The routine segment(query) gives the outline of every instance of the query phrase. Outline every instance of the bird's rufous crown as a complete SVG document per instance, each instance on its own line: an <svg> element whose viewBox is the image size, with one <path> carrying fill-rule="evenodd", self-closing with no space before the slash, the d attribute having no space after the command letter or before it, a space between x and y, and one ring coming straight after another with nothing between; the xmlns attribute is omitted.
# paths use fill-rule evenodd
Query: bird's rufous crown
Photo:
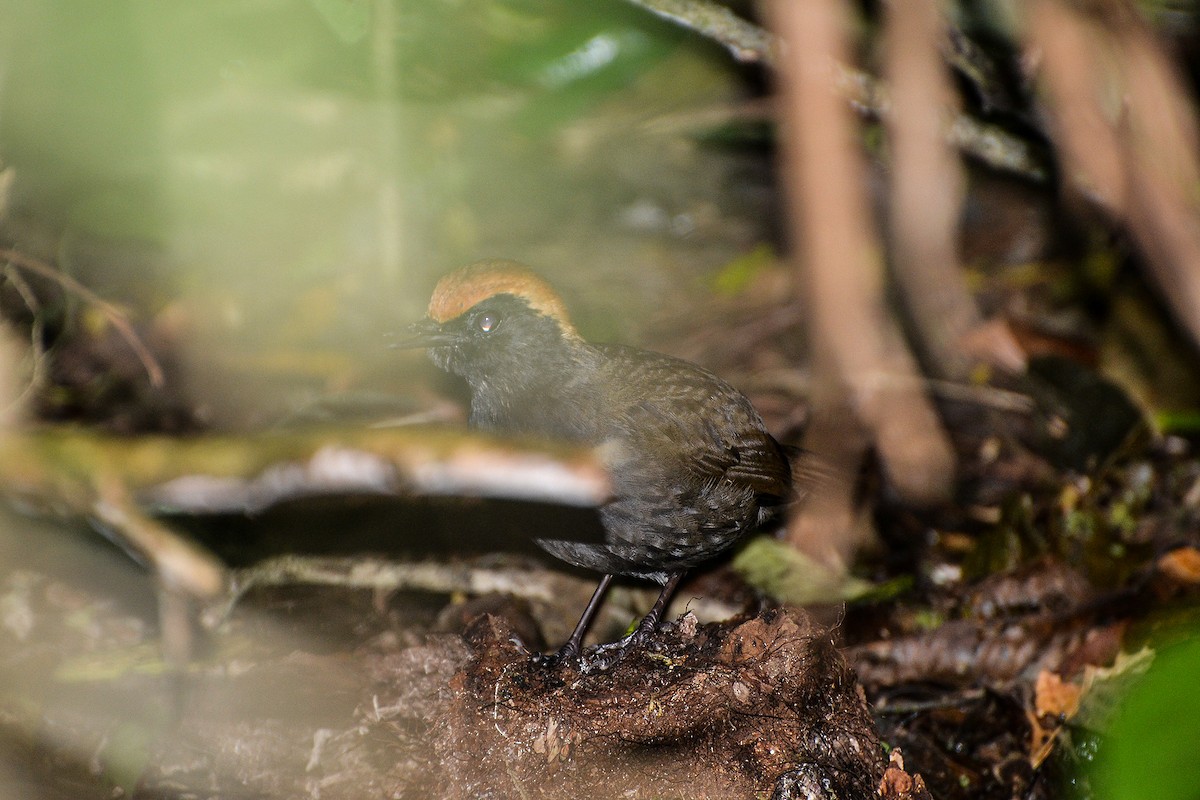
<svg viewBox="0 0 1200 800"><path fill-rule="evenodd" d="M578 338L578 334L570 321L565 305L555 290L543 279L529 268L517 262L506 260L484 260L463 267L443 277L436 285L427 312L429 318L438 323L444 323L461 315L482 301L499 294L510 294L526 302L531 309L555 320L567 337Z"/></svg>

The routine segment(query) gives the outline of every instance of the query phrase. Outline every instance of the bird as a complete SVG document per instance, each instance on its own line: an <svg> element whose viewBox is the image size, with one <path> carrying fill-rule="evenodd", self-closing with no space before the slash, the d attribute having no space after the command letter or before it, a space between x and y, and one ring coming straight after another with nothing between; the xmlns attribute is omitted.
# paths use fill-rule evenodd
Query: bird
<svg viewBox="0 0 1200 800"><path fill-rule="evenodd" d="M662 584L658 598L634 631L617 645L621 649L651 640L671 595L688 570L725 552L747 533L768 524L793 497L793 470L789 451L772 436L746 396L713 373L689 361L630 346L587 342L578 332L559 293L531 268L515 261L491 259L464 266L442 277L434 288L425 318L410 327L414 340L439 368L464 378L470 393L469 427L489 432L540 437L593 447L611 476L611 498L599 508L603 543L539 537L537 545L561 561L603 576L567 642L556 652L537 656L547 664L580 658L584 637L612 581L619 575Z"/></svg>

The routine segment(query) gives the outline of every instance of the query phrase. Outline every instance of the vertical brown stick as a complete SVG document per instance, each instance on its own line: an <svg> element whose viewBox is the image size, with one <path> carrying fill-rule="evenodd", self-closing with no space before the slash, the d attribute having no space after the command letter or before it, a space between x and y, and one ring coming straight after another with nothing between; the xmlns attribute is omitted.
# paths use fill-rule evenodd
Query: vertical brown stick
<svg viewBox="0 0 1200 800"><path fill-rule="evenodd" d="M1150 276L1194 342L1200 346L1200 199L1195 188L1200 180L1195 112L1181 81L1136 10L1121 0L1093 4L1090 16L1057 0L1030 0L1026 29L1029 51L1041 65L1041 83L1046 95L1046 107L1071 185L1127 227L1147 259Z"/></svg>
<svg viewBox="0 0 1200 800"><path fill-rule="evenodd" d="M1150 273L1179 322L1190 332L1193 343L1200 346L1200 154L1195 111L1181 78L1141 19L1120 29L1121 46L1129 77L1128 100L1130 120L1126 158L1132 180L1129 224L1149 260Z"/></svg>
<svg viewBox="0 0 1200 800"><path fill-rule="evenodd" d="M1064 164L1065 176L1078 191L1116 217L1124 217L1127 201L1127 179L1115 128L1099 102L1107 69L1093 49L1100 44L1101 31L1081 16L1054 0L1033 0L1028 7L1027 36L1035 60L1041 64L1041 84L1046 97L1052 132Z"/></svg>
<svg viewBox="0 0 1200 800"><path fill-rule="evenodd" d="M833 416L829 410L848 407L878 449L886 473L899 494L913 501L928 501L945 495L953 472L953 456L939 422L922 390L914 364L886 311L883 296L883 263L866 196L867 175L852 114L836 90L836 65L847 61L845 8L840 0L773 0L765 6L779 39L779 87L781 123L781 170L790 205L790 227L812 335L816 376L814 427L809 440L820 455L843 465L854 462L857 454L819 452L827 444L855 440L838 427L853 423ZM822 506L827 505L831 487L816 487L808 516L810 526L821 525ZM849 514L844 508L837 518L844 524ZM845 502L850 498L843 484L840 499ZM837 536L845 531L825 530L825 536ZM797 540L805 538L802 530L793 532Z"/></svg>
<svg viewBox="0 0 1200 800"><path fill-rule="evenodd" d="M957 112L957 104L941 54L946 25L936 0L891 0L886 6L885 56L891 99L887 125L891 168L889 214L894 273L930 367L941 378L963 380L969 376L973 361L964 347L971 333L981 331L982 320L959 266L956 242L965 184L959 159L947 141L946 128ZM1023 370L1024 361L1017 343L993 335L986 343L988 350L978 355L1014 370Z"/></svg>

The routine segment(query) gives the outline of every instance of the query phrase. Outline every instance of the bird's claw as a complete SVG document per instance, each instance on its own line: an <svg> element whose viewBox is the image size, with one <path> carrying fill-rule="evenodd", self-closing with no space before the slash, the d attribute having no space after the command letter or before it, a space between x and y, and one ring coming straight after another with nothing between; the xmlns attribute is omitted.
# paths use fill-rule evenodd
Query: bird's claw
<svg viewBox="0 0 1200 800"><path fill-rule="evenodd" d="M535 653L531 660L534 666L546 669L552 669L569 662L576 662L582 673L607 670L622 660L630 649L645 645L653 631L645 632L640 628L627 636L617 641L596 646L583 653L569 642L557 651L550 653Z"/></svg>
<svg viewBox="0 0 1200 800"><path fill-rule="evenodd" d="M599 645L580 658L580 671L584 673L607 670L619 663L630 653L640 649L645 650L651 649L656 631L656 625L640 625L632 633L615 642Z"/></svg>
<svg viewBox="0 0 1200 800"><path fill-rule="evenodd" d="M531 661L534 666L545 669L552 669L564 663L580 659L579 648L569 641L558 650L551 653L536 653L532 655Z"/></svg>

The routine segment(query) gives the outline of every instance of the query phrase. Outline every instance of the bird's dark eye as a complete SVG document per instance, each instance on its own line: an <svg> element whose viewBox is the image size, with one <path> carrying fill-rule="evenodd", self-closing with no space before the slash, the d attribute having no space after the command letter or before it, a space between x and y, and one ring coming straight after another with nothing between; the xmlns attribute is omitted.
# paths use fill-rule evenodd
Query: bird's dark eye
<svg viewBox="0 0 1200 800"><path fill-rule="evenodd" d="M477 317L476 324L479 330L484 333L491 333L496 327L499 321L499 317L495 314L487 313Z"/></svg>

